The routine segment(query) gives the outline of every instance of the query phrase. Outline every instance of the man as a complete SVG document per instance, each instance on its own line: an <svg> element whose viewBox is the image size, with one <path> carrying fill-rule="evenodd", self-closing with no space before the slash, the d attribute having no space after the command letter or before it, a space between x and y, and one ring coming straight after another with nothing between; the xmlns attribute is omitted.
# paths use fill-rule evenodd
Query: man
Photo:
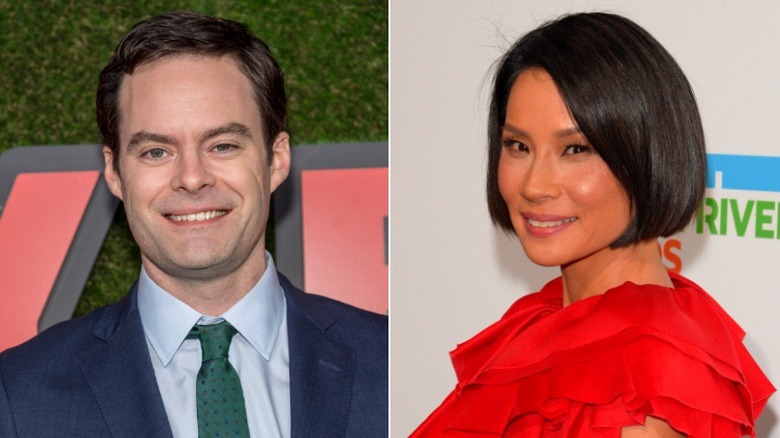
<svg viewBox="0 0 780 438"><path fill-rule="evenodd" d="M281 71L264 44L239 23L178 11L139 22L122 40L101 75L97 96L97 117L104 143L105 175L110 190L123 201L130 226L142 253L141 277L122 301L54 327L32 340L0 355L0 437L90 436L167 437L221 436L366 437L387 435L387 318L302 292L277 273L264 242L270 195L288 175L290 159L289 135L284 131L286 102Z"/></svg>

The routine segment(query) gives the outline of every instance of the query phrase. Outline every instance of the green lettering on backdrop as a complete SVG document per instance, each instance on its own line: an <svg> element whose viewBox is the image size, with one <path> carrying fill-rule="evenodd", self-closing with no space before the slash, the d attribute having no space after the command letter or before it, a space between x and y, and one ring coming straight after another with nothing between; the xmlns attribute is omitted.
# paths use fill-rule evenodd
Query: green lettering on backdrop
<svg viewBox="0 0 780 438"><path fill-rule="evenodd" d="M700 235L703 231L703 226L705 222L708 226L709 233L715 235L719 234L716 229L715 222L718 216L718 205L716 201L711 198L706 197L702 206L697 211L696 219L697 223L696 232ZM709 212L705 215L703 211L705 207L709 207Z"/></svg>
<svg viewBox="0 0 780 438"><path fill-rule="evenodd" d="M773 210L775 206L775 202L765 201L757 201L756 227L755 234L757 238L767 238L771 239L775 237L772 229L766 230L763 225L771 224L773 218L771 215L764 213L768 210Z"/></svg>
<svg viewBox="0 0 780 438"><path fill-rule="evenodd" d="M745 237L752 222L755 229L754 234L756 238L769 239L780 239L780 202L761 200L752 200L742 201L731 198L723 198L717 199L706 196L696 214L696 222L695 233L700 234L707 233L713 235L727 236L730 228L739 237ZM729 227L729 216L733 222L733 227Z"/></svg>
<svg viewBox="0 0 780 438"><path fill-rule="evenodd" d="M736 199L730 199L730 204L735 225L738 236L743 237L745 234L750 217L753 209L754 201L752 200L748 201L743 215L740 218L739 211L739 207Z"/></svg>

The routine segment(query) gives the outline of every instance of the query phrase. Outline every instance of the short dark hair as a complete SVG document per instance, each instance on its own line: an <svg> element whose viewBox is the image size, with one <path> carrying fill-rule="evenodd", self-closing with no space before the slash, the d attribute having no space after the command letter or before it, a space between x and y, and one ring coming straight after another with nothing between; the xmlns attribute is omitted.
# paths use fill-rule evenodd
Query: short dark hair
<svg viewBox="0 0 780 438"><path fill-rule="evenodd" d="M184 55L223 57L230 56L251 83L254 91L254 97L259 109L266 147L267 161L270 165L272 144L277 135L286 128L286 99L282 72L266 44L251 33L245 25L233 21L185 11L177 11L156 16L137 23L119 43L110 61L101 72L96 98L96 116L103 143L114 152L113 166L118 172L119 146L119 124L121 116L119 109L119 91L125 75L131 75L137 66L163 58Z"/></svg>
<svg viewBox="0 0 780 438"><path fill-rule="evenodd" d="M542 68L553 79L573 119L587 140L601 156L626 192L630 202L633 218L624 233L610 245L614 248L630 245L649 238L665 237L683 229L691 219L703 197L706 179L706 156L703 131L696 101L688 80L671 55L645 30L627 18L607 13L582 13L564 16L541 26L522 37L498 61L489 110L488 141L487 202L493 223L508 231L513 229L508 210L498 188L498 165L502 147L501 138L510 91L519 73L530 68Z"/></svg>

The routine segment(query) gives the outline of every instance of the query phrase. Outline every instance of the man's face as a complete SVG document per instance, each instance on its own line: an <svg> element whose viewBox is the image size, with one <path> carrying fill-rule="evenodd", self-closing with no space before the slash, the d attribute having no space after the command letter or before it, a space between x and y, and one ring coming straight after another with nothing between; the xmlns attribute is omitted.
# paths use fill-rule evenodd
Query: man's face
<svg viewBox="0 0 780 438"><path fill-rule="evenodd" d="M289 169L289 147L287 133L281 133L274 141L271 166L267 165L261 120L250 83L231 58L176 56L137 66L133 74L125 77L119 93L120 123L120 149L119 172L114 172L111 165L112 153L105 147L106 177L111 192L123 200L130 227L139 246L146 269L175 279L210 279L226 276L247 265L264 267L264 239L270 194L285 179Z"/></svg>

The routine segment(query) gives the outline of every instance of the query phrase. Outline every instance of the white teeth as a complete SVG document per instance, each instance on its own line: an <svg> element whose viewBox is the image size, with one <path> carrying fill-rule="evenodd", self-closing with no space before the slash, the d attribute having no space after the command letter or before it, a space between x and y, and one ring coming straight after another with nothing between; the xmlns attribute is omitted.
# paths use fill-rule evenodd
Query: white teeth
<svg viewBox="0 0 780 438"><path fill-rule="evenodd" d="M184 215L166 215L166 217L176 222L183 221L202 221L212 219L226 214L228 212L220 210L221 211L212 211L200 212L192 214Z"/></svg>
<svg viewBox="0 0 780 438"><path fill-rule="evenodd" d="M548 221L550 222L531 220L533 219L527 219L528 223L532 226L542 228L553 227L561 225L564 223L571 222L577 219L575 216L570 218L564 219L560 221Z"/></svg>

